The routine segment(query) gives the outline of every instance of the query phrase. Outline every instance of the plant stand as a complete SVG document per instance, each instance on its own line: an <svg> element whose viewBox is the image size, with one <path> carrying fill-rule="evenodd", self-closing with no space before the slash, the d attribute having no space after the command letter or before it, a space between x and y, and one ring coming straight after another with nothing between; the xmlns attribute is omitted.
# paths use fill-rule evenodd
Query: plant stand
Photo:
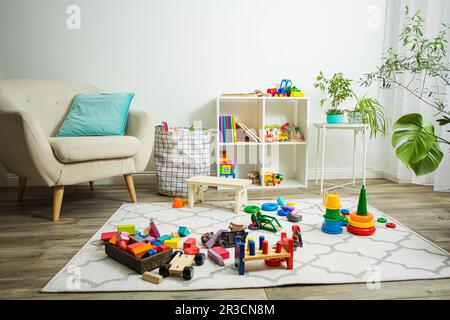
<svg viewBox="0 0 450 320"><path fill-rule="evenodd" d="M368 124L349 124L345 123L341 124L314 123L314 127L318 128L317 135L316 162L315 175L315 183L317 184L318 180L319 160L319 152L321 148L321 165L320 169L321 173L320 184L320 194L328 190L338 188L344 188L354 190L354 188L346 187L351 184L355 188L356 177L355 174L356 152L356 139L358 131L362 131L363 135L363 183L365 186L366 180L366 155L367 157L366 145ZM336 185L324 182L324 167L326 135L327 131L332 129L339 130L353 130L353 152L352 156L353 160L353 178L351 182L343 183L345 184ZM324 184L332 186L324 189ZM322 139L320 139L321 133L320 135L322 129Z"/></svg>

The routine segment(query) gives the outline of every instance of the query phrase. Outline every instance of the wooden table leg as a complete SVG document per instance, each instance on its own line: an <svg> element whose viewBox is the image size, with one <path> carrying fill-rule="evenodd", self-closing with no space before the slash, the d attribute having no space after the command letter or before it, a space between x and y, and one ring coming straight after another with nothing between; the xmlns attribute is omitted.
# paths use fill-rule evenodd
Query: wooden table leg
<svg viewBox="0 0 450 320"><path fill-rule="evenodd" d="M193 184L188 184L188 194L189 200L188 202L189 208L193 208L195 201L195 185Z"/></svg>
<svg viewBox="0 0 450 320"><path fill-rule="evenodd" d="M195 193L196 201L200 201L198 202L202 203L204 202L203 192L203 189L201 185L197 185L196 188Z"/></svg>

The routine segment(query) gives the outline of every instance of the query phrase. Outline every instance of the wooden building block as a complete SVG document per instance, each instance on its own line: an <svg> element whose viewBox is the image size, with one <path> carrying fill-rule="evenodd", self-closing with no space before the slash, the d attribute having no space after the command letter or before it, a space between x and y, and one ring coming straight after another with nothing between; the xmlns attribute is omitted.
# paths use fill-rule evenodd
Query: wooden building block
<svg viewBox="0 0 450 320"><path fill-rule="evenodd" d="M190 232L187 227L183 226L180 226L178 229L178 233L181 237L185 237L189 235L190 233Z"/></svg>
<svg viewBox="0 0 450 320"><path fill-rule="evenodd" d="M172 238L176 237L180 237L179 233L177 232L171 232L171 234Z"/></svg>
<svg viewBox="0 0 450 320"><path fill-rule="evenodd" d="M209 248L212 248L215 244L221 235L223 233L227 231L228 230L220 229L207 241L205 245Z"/></svg>
<svg viewBox="0 0 450 320"><path fill-rule="evenodd" d="M117 238L118 238L116 235L112 237L108 242L113 245L115 245L117 242Z"/></svg>
<svg viewBox="0 0 450 320"><path fill-rule="evenodd" d="M188 238L184 241L183 245L183 249L185 249L191 247L195 247L196 245L196 239L191 237L189 238Z"/></svg>
<svg viewBox="0 0 450 320"><path fill-rule="evenodd" d="M208 257L214 261L214 262L220 266L224 266L225 265L223 260L222 257L213 250L212 249L208 249L207 253Z"/></svg>
<svg viewBox="0 0 450 320"><path fill-rule="evenodd" d="M145 242L137 242L132 244L131 244L127 246L127 251L131 253L133 253L133 249L145 244Z"/></svg>
<svg viewBox="0 0 450 320"><path fill-rule="evenodd" d="M164 251L166 251L172 249L168 246L169 245L163 244L157 247L157 251L158 253Z"/></svg>
<svg viewBox="0 0 450 320"><path fill-rule="evenodd" d="M214 251L221 256L223 260L225 260L229 258L229 252L224 247L220 246L217 246L210 249Z"/></svg>
<svg viewBox="0 0 450 320"><path fill-rule="evenodd" d="M128 232L128 234L135 234L135 225L121 225L117 226L117 231L120 232Z"/></svg>
<svg viewBox="0 0 450 320"><path fill-rule="evenodd" d="M130 242L133 243L142 242L146 242L144 238L141 236L137 234L134 234L136 235L130 237Z"/></svg>
<svg viewBox="0 0 450 320"><path fill-rule="evenodd" d="M126 241L128 242L130 238L129 235L129 233L127 232L120 232L118 237L119 241Z"/></svg>
<svg viewBox="0 0 450 320"><path fill-rule="evenodd" d="M151 236L148 236L142 240L145 242L150 242L150 243L155 240L157 240L155 238Z"/></svg>
<svg viewBox="0 0 450 320"><path fill-rule="evenodd" d="M133 255L139 258L140 255L141 257L145 254L151 249L153 248L151 244L147 243L145 243L141 245L133 248L134 249L131 249Z"/></svg>
<svg viewBox="0 0 450 320"><path fill-rule="evenodd" d="M150 242L152 245L158 247L158 246L162 246L164 243L160 241L156 240L154 240Z"/></svg>
<svg viewBox="0 0 450 320"><path fill-rule="evenodd" d="M150 282L156 284L158 284L162 282L163 278L161 275L155 273L149 272L144 272L142 276L142 280Z"/></svg>
<svg viewBox="0 0 450 320"><path fill-rule="evenodd" d="M159 238L160 236L159 230L157 228L153 220L154 219L150 219L150 221L148 229L149 229L148 232L149 235L155 238Z"/></svg>
<svg viewBox="0 0 450 320"><path fill-rule="evenodd" d="M184 251L185 254L194 255L200 252L200 248L196 246L190 246L192 247L185 248Z"/></svg>
<svg viewBox="0 0 450 320"><path fill-rule="evenodd" d="M118 232L105 232L101 234L101 241L107 241L111 240L111 238L118 235Z"/></svg>
<svg viewBox="0 0 450 320"><path fill-rule="evenodd" d="M168 240L163 241L165 242L163 243L173 249L177 249L179 245L179 242L180 238L178 237L173 238Z"/></svg>
<svg viewBox="0 0 450 320"><path fill-rule="evenodd" d="M158 236L157 240L164 243L167 239L168 240L172 239L172 236L170 235L163 235L159 237Z"/></svg>

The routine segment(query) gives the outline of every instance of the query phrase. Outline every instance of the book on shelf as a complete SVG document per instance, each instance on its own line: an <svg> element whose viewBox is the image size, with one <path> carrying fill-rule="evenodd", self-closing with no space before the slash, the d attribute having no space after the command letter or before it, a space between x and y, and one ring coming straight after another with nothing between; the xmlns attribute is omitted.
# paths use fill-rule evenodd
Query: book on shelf
<svg viewBox="0 0 450 320"><path fill-rule="evenodd" d="M219 136L220 142L228 143L243 142L261 142L261 140L258 136L255 130L249 129L245 124L238 120L232 115L224 115L219 117Z"/></svg>

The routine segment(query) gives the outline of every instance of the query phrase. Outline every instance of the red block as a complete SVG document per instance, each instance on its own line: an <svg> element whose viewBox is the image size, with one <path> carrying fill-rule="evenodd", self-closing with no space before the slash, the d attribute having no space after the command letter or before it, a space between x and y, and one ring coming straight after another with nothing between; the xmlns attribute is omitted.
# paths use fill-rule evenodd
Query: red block
<svg viewBox="0 0 450 320"><path fill-rule="evenodd" d="M138 242L131 244L127 246L127 250L128 252L133 253L133 249L145 244L147 243L144 242Z"/></svg>
<svg viewBox="0 0 450 320"><path fill-rule="evenodd" d="M190 255L194 255L200 252L200 248L196 246L190 246L192 247L184 248L184 253Z"/></svg>
<svg viewBox="0 0 450 320"><path fill-rule="evenodd" d="M220 246L215 246L217 247L210 248L213 250L222 257L223 260L225 260L229 258L229 252L224 247Z"/></svg>
<svg viewBox="0 0 450 320"><path fill-rule="evenodd" d="M157 251L158 253L164 251L166 251L170 249L170 247L164 244L162 245L157 247Z"/></svg>
<svg viewBox="0 0 450 320"><path fill-rule="evenodd" d="M191 237L189 238L188 238L184 241L183 245L183 249L189 248L192 247L196 247L196 239Z"/></svg>
<svg viewBox="0 0 450 320"><path fill-rule="evenodd" d="M109 241L112 237L117 236L118 236L119 233L117 232L105 232L101 234L101 241Z"/></svg>

